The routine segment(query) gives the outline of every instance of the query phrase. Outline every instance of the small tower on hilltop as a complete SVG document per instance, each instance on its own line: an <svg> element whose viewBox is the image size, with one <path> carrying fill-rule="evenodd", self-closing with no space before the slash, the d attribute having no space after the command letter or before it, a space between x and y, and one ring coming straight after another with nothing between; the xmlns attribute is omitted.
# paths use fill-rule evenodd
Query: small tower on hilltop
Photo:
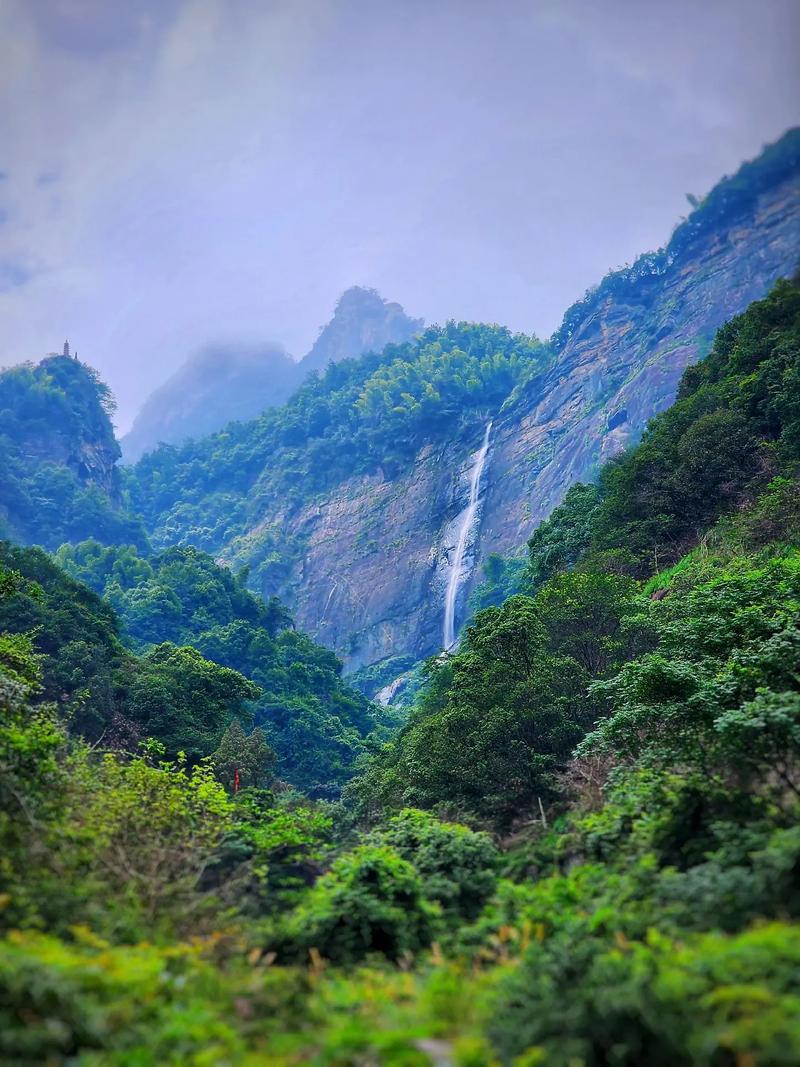
<svg viewBox="0 0 800 1067"><path fill-rule="evenodd" d="M70 358L70 348L68 340L65 340L63 348L63 353L62 353L65 358Z"/></svg>

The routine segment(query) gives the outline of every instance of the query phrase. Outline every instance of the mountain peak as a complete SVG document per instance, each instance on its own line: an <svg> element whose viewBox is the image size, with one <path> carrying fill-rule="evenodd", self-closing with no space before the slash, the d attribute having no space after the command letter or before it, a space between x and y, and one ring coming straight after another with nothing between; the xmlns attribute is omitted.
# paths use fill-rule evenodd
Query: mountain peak
<svg viewBox="0 0 800 1067"><path fill-rule="evenodd" d="M399 303L386 301L375 288L355 285L343 291L337 301L334 313L334 317L339 314L352 310L357 310L366 312L371 311L378 313L383 312L387 309L398 309L403 313L403 307Z"/></svg>
<svg viewBox="0 0 800 1067"><path fill-rule="evenodd" d="M1 534L54 549L64 542L92 537L105 543L140 544L145 540L140 525L122 511L120 478L117 462L120 456L111 421L114 405L110 392L93 368L67 354L56 353L36 362L21 363L0 372L0 422L3 428L0 456L3 481L0 505Z"/></svg>
<svg viewBox="0 0 800 1067"><path fill-rule="evenodd" d="M358 303L367 301L383 305L387 302L381 297L377 289L365 286L353 285L342 292L337 302L337 309L347 304Z"/></svg>
<svg viewBox="0 0 800 1067"><path fill-rule="evenodd" d="M387 344L407 342L423 329L425 320L410 318L399 303L386 301L376 289L353 285L344 291L337 301L332 319L322 328L316 341L300 365L305 371L322 370L331 362L357 356L367 351L381 351Z"/></svg>
<svg viewBox="0 0 800 1067"><path fill-rule="evenodd" d="M309 354L296 364L281 346L272 343L253 346L222 344L208 346L193 355L165 382L148 397L121 444L125 461L130 464L162 442L175 444L214 432L235 420L244 421L257 417L266 409L284 403L313 370L323 370L331 362L362 355L365 351L381 351L387 344L408 341L424 327L423 320L408 317L399 303L386 301L374 288L351 286L338 298L331 321L323 327Z"/></svg>

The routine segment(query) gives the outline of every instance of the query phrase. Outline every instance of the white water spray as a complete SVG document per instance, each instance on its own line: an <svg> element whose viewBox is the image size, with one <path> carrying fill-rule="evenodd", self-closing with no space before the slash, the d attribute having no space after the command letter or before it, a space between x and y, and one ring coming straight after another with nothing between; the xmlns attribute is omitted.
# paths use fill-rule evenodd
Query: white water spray
<svg viewBox="0 0 800 1067"><path fill-rule="evenodd" d="M475 521L477 512L481 479L488 451L492 422L488 421L482 445L477 454L471 473L469 499L457 540L454 557L449 576L445 599L445 608L443 632L443 646L445 650L451 649L455 643L455 612L457 596L464 577L464 556Z"/></svg>

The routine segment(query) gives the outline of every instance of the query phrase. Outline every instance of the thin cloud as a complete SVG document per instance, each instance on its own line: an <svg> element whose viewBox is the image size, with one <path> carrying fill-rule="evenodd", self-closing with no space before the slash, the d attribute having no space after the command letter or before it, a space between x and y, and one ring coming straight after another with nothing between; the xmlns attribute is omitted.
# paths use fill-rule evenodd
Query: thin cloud
<svg viewBox="0 0 800 1067"><path fill-rule="evenodd" d="M22 263L11 260L0 260L0 293L20 288L28 283L34 275L34 271L28 266Z"/></svg>
<svg viewBox="0 0 800 1067"><path fill-rule="evenodd" d="M342 290L360 279L424 319L482 318L547 335L569 303L611 267L663 242L686 207L685 192L700 193L799 119L800 81L795 53L800 12L794 0L634 5L623 0L516 3L289 0L144 0L136 4L89 0L9 0L1 6L0 139L10 164L2 196L10 215L0 234L3 261L37 265L31 277L1 294L0 364L35 357L67 334L108 379L119 398L121 427L128 425L140 401L192 351L219 337L251 346L275 336L297 357L307 350Z"/></svg>

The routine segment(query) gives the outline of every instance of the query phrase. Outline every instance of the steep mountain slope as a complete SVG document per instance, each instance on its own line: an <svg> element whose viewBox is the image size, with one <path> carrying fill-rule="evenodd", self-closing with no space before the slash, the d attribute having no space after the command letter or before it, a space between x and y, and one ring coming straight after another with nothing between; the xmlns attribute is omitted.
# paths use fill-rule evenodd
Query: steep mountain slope
<svg viewBox="0 0 800 1067"><path fill-rule="evenodd" d="M323 371L329 363L358 356L369 351L381 351L387 344L408 341L423 328L423 321L408 317L399 304L386 302L374 289L351 287L338 300L332 319L323 328L309 353L298 364L278 345L266 345L253 348L216 346L204 350L192 357L148 398L121 444L124 461L131 464L162 442L176 444L220 430L231 421L253 419L267 409L284 403L312 371Z"/></svg>
<svg viewBox="0 0 800 1067"><path fill-rule="evenodd" d="M122 639L138 653L150 653L164 641L194 648L210 661L237 672L256 684L259 691L251 696L247 711L275 751L279 776L309 794L335 796L365 748L365 736L376 726L369 703L341 679L341 664L330 650L321 647L295 629L286 608L274 597L266 604L243 587L244 574L235 575L195 548L174 548L145 558L129 547L104 547L92 540L76 545L63 545L55 557L67 573L102 596L119 618Z"/></svg>
<svg viewBox="0 0 800 1067"><path fill-rule="evenodd" d="M251 583L264 592L285 596L299 624L359 667L390 655L422 657L441 648L445 593L467 511L475 457L491 418L493 422L456 604L456 627L464 618L466 597L480 561L490 553L516 550L575 480L591 478L598 464L637 438L648 418L670 404L685 367L706 353L718 325L768 291L776 279L794 272L800 250L800 131L795 130L715 188L660 252L641 257L632 267L612 274L568 312L547 353L532 341L464 324L426 332L418 343L334 368L277 414L181 451L162 450L139 465L131 481L131 496L158 544L195 543L230 560L252 564ZM463 367L454 378L439 377L442 347ZM497 350L516 355L507 373L493 369ZM464 370L469 353L476 353L476 368Z"/></svg>
<svg viewBox="0 0 800 1067"><path fill-rule="evenodd" d="M658 253L640 257L631 268L609 274L597 288L567 311L562 325L551 340L557 356L543 380L530 383L509 401L497 426L496 447L483 536L493 551L511 551L526 539L533 524L548 514L575 480L590 478L597 466L637 439L648 419L671 404L684 368L706 354L717 328L766 293L777 278L792 275L800 263L800 130L793 130L732 178L722 181Z"/></svg>
<svg viewBox="0 0 800 1067"><path fill-rule="evenodd" d="M38 364L26 363L0 372L0 533L54 549L64 541L93 536L107 543L144 543L141 526L122 511L118 462L120 453L109 417L114 408L109 392L91 368L68 356L50 356Z"/></svg>

